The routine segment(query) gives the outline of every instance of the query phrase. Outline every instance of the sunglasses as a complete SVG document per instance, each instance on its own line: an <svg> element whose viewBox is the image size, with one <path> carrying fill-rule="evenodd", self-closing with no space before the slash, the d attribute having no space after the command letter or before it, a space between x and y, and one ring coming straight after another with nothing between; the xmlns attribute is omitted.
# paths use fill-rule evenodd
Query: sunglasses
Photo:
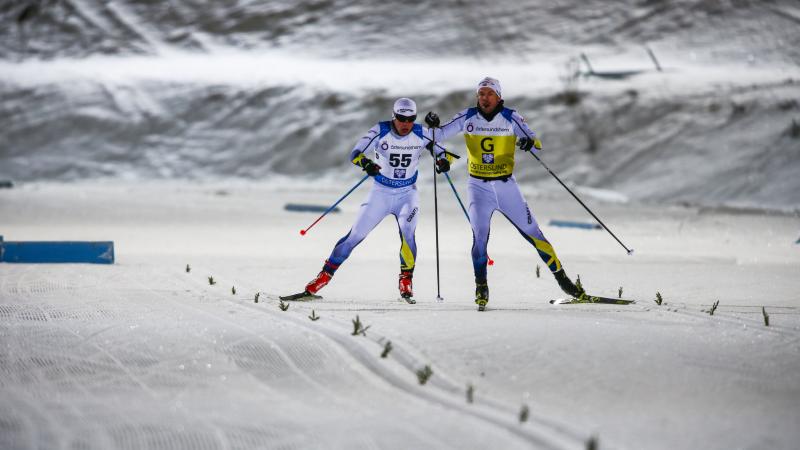
<svg viewBox="0 0 800 450"><path fill-rule="evenodd" d="M406 123L413 123L416 119L416 115L412 116L404 116L396 114L394 116L398 121Z"/></svg>

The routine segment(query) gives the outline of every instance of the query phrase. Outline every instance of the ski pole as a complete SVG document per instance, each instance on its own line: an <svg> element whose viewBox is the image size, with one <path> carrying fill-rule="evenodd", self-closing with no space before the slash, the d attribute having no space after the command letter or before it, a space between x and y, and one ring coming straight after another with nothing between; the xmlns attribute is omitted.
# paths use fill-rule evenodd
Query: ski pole
<svg viewBox="0 0 800 450"><path fill-rule="evenodd" d="M620 240L578 197L573 193L551 169L535 154L531 150L530 154L540 163L541 163L546 170L579 202L595 219L599 223L600 223L605 230L626 250L628 255L632 255L634 250L630 249L626 246Z"/></svg>
<svg viewBox="0 0 800 450"><path fill-rule="evenodd" d="M435 217L435 239L436 261L437 296L436 301L442 303L443 299L440 294L440 272L439 249L438 211L437 177L437 162L434 151L435 143L435 133L433 129L431 129L431 144L430 150L433 162L434 184L434 195Z"/></svg>
<svg viewBox="0 0 800 450"><path fill-rule="evenodd" d="M354 191L358 187L366 180L371 176L366 175L346 193L341 197L320 216L310 225L305 229L301 229L300 232L301 235L305 235L309 230L331 211L342 201Z"/></svg>
<svg viewBox="0 0 800 450"><path fill-rule="evenodd" d="M469 218L468 213L453 183L447 172L443 173L446 177L459 204L469 224L472 224ZM488 260L488 265L493 266L494 262L487 254Z"/></svg>

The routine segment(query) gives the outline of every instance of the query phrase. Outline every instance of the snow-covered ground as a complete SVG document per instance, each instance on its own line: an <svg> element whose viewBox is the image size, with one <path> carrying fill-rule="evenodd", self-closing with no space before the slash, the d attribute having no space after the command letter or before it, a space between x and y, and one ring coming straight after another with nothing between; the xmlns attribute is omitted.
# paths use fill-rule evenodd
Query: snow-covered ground
<svg viewBox="0 0 800 450"><path fill-rule="evenodd" d="M446 184L439 184L442 304L436 302L432 186L423 183L415 278L416 306L398 301L396 289L398 267L396 226L388 218L356 249L317 302L293 303L286 312L279 309L276 295L297 291L317 272L334 243L348 229L368 187L362 187L304 237L298 233L318 216L284 211L285 202L330 204L349 186L293 185L86 182L69 184L31 183L0 192L0 230L6 240L115 240L116 265L0 265L0 448L581 448L594 435L602 448L655 449L792 449L800 440L800 250L798 217L670 206L599 202L587 196L589 205L636 254L629 256L606 232L547 227L550 219L588 220L573 199L557 193L527 192L531 207L569 272L594 293L638 299L634 306L550 305L547 300L562 296L549 273L536 278L537 255L502 217L496 215L489 250L496 263L489 271L491 298L488 312L474 311L469 227ZM427 384L420 386L415 373L428 364L434 372ZM356 315L369 328L364 336L351 336ZM530 409L527 422L518 421L523 405ZM389 340L393 349L384 360L380 355ZM466 390L474 386L474 403L467 403ZM661 307L653 302L657 291L665 298ZM763 325L762 306L769 315L770 327ZM720 303L713 316L706 312L717 299Z"/></svg>

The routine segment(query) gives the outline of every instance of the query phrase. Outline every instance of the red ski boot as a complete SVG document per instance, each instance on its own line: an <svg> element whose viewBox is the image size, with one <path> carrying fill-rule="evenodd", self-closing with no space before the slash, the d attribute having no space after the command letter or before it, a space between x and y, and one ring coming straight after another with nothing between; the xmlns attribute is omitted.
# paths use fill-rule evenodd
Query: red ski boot
<svg viewBox="0 0 800 450"><path fill-rule="evenodd" d="M401 271L399 278L399 289L401 297L411 304L417 303L413 300L412 284L412 277L413 275L411 271Z"/></svg>
<svg viewBox="0 0 800 450"><path fill-rule="evenodd" d="M328 284L332 277L333 276L324 270L319 272L315 279L308 283L305 288L305 292L311 294L315 294L321 289Z"/></svg>

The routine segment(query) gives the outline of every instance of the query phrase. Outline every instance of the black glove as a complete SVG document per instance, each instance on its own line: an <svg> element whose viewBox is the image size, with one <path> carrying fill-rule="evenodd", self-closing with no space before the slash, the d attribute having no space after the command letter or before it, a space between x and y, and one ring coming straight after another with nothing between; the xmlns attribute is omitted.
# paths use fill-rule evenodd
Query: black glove
<svg viewBox="0 0 800 450"><path fill-rule="evenodd" d="M369 176L373 176L377 175L380 171L381 167L377 164L368 158L365 157L359 160L358 164Z"/></svg>
<svg viewBox="0 0 800 450"><path fill-rule="evenodd" d="M428 112L425 117L424 119L429 128L434 128L439 127L440 124L440 120L437 114L433 112Z"/></svg>
<svg viewBox="0 0 800 450"><path fill-rule="evenodd" d="M541 141L537 138L532 138L524 137L519 139L518 144L519 148L524 151L530 151L532 147L538 150L542 150L542 146Z"/></svg>
<svg viewBox="0 0 800 450"><path fill-rule="evenodd" d="M449 161L445 158L438 158L436 161L436 171L437 173L441 173L448 172L450 169L450 165Z"/></svg>

